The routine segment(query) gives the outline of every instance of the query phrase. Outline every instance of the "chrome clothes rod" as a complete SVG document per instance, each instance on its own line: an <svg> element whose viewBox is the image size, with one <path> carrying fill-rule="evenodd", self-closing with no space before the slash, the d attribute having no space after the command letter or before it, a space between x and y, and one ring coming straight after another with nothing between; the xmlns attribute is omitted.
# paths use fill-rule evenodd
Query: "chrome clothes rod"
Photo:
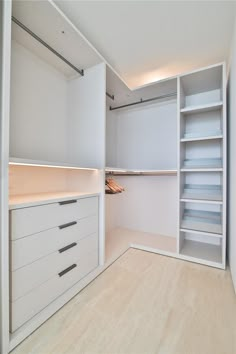
<svg viewBox="0 0 236 354"><path fill-rule="evenodd" d="M115 110L127 107L136 105L144 103L149 102L160 99L166 98L173 97L177 96L177 92L172 92L174 93L168 93L170 94L163 95L148 99L143 100L142 98L140 101L138 101L131 103L115 107L111 107L110 105L110 110Z"/></svg>
<svg viewBox="0 0 236 354"><path fill-rule="evenodd" d="M54 49L43 40L39 37L27 27L17 19L13 16L12 17L12 21L20 27L26 32L39 42L50 51L64 62L74 70L82 76L84 76L84 70L80 70Z"/></svg>

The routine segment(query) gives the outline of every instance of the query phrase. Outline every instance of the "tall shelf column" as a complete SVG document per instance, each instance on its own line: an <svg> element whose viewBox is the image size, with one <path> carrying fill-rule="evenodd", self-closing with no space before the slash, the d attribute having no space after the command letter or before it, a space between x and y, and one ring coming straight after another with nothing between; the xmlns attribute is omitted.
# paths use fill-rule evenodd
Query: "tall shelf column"
<svg viewBox="0 0 236 354"><path fill-rule="evenodd" d="M178 144L179 204L178 252L182 258L201 263L225 269L226 230L226 115L225 64L219 64L178 77Z"/></svg>

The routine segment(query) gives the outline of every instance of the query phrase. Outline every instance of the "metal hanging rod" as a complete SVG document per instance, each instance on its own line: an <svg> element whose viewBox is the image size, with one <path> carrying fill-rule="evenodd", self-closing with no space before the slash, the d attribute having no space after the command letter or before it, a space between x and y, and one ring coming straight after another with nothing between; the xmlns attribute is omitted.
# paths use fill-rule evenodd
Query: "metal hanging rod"
<svg viewBox="0 0 236 354"><path fill-rule="evenodd" d="M58 57L69 66L78 73L82 76L84 76L84 70L80 69L82 70L79 69L70 62L59 53L55 50L49 45L39 37L27 27L13 16L12 17L12 21L20 27L29 34L35 39L39 42L45 47Z"/></svg>
<svg viewBox="0 0 236 354"><path fill-rule="evenodd" d="M170 94L163 95L148 99L143 100L142 98L140 101L138 101L131 103L115 107L111 107L110 105L110 110L116 110L118 109L127 107L136 105L144 103L149 102L160 99L171 97L173 97L177 95L177 92L172 92L174 93L168 93Z"/></svg>
<svg viewBox="0 0 236 354"><path fill-rule="evenodd" d="M106 91L106 96L113 100L115 99L114 95L112 95L107 92Z"/></svg>

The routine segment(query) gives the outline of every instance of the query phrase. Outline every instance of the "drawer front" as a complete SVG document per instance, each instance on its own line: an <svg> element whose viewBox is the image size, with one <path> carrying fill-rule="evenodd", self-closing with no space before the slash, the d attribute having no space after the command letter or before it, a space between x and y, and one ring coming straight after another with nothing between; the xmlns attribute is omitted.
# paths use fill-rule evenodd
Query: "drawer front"
<svg viewBox="0 0 236 354"><path fill-rule="evenodd" d="M96 215L94 216L88 217L78 220L77 223L61 229L57 227L23 238L13 241L12 240L10 244L11 250L11 270L13 271L44 257L88 235L98 232L98 216Z"/></svg>
<svg viewBox="0 0 236 354"><path fill-rule="evenodd" d="M66 245L69 247L66 247L59 252L57 251L33 263L19 269L15 271L11 272L11 302L15 301L21 297L25 295L45 282L54 277L62 270L68 268L72 264L78 262L78 267L88 253L98 253L98 234L94 233L76 242Z"/></svg>
<svg viewBox="0 0 236 354"><path fill-rule="evenodd" d="M26 322L29 320L43 309L58 297L65 292L74 285L81 279L93 270L98 266L98 252L96 251L91 253L86 254L81 260L75 263L71 263L71 269L64 272L66 274L63 274L63 269L61 269L60 274L50 279L42 284L26 295L20 298L16 301L10 304L11 308L11 324L10 328L11 332L15 331Z"/></svg>
<svg viewBox="0 0 236 354"><path fill-rule="evenodd" d="M10 213L10 236L12 240L14 240L55 227L61 225L89 216L94 215L98 213L98 197L91 197L75 200L71 200L67 202L61 202L32 207L25 208L13 210Z"/></svg>

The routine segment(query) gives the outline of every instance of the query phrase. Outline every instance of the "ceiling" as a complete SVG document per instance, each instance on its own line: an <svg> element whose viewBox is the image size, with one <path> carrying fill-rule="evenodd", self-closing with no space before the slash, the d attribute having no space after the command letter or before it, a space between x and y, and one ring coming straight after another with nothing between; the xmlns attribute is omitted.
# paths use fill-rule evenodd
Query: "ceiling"
<svg viewBox="0 0 236 354"><path fill-rule="evenodd" d="M235 1L229 1L105 1L83 1L55 0L57 5L87 38L121 77L131 89L145 84L173 76L205 66L226 60L229 52L235 14Z"/></svg>

